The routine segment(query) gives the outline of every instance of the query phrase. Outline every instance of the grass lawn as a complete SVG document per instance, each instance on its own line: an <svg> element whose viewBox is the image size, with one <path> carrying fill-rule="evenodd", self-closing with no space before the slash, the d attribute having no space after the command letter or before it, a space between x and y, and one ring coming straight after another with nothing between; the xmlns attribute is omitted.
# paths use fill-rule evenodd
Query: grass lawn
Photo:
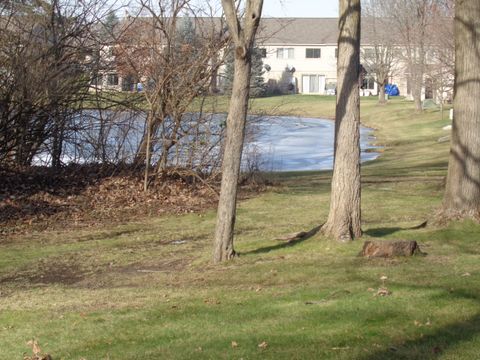
<svg viewBox="0 0 480 360"><path fill-rule="evenodd" d="M397 99L384 106L377 106L375 99L362 99L362 122L376 129L377 142L385 147L380 158L363 166L363 219L364 239L417 239L428 256L422 257L370 260L357 257L363 243L363 239L344 245L318 235L292 245L275 240L278 236L315 227L326 220L329 202L330 172L281 173L274 176L280 184L262 195L240 202L237 216L236 247L241 257L216 267L210 263L215 216L214 211L154 218L110 227L37 233L0 239L0 352L5 359L21 359L29 339L37 339L43 351L52 355L53 359L323 359L480 359L480 225L469 221L442 226L432 225L415 231L411 228L433 217L441 202L450 144L436 141L447 134L441 127L449 123L437 110L415 115L412 103ZM289 96L253 100L253 111L319 117L334 117L334 97ZM387 287L391 296L374 296L381 285Z"/></svg>

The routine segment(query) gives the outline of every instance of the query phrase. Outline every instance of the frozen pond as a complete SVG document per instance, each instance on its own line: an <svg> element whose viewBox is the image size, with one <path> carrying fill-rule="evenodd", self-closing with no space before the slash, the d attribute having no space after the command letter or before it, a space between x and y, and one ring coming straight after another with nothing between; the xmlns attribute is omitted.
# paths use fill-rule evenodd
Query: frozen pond
<svg viewBox="0 0 480 360"><path fill-rule="evenodd" d="M334 121L314 118L280 117L267 117L257 123L259 130L258 134L252 143L260 155L261 169L267 171L293 171L324 170L333 168L334 126ZM371 150L376 148L368 143L374 140L372 129L361 127L361 156L362 162L372 160L379 155Z"/></svg>
<svg viewBox="0 0 480 360"><path fill-rule="evenodd" d="M334 124L331 120L285 116L248 116L246 137L242 165L244 169L258 169L264 171L304 171L333 169ZM70 137L70 142L65 142L62 159L64 163L107 162L116 162L121 161L128 163L132 162L145 131L145 113L84 110L74 118L74 126L77 130ZM220 134L224 130L226 114L203 114L185 114L182 131L185 135L169 150L170 163L175 165L194 164L202 163L195 158L205 153L211 164L218 160L220 148ZM375 159L378 155L370 143L374 140L371 129L361 127L361 160L366 161ZM46 151L35 158L38 163L48 164L51 159ZM154 152L156 155L162 144L162 134L154 134L156 141ZM172 121L164 120L163 134L168 134L172 126ZM154 164L159 159L157 155L151 159ZM192 135L195 130L197 132L196 143Z"/></svg>

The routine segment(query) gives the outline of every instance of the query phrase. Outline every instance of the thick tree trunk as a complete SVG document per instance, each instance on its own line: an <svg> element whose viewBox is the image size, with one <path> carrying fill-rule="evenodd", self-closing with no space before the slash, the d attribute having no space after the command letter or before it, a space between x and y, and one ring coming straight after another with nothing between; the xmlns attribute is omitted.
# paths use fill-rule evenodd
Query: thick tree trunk
<svg viewBox="0 0 480 360"><path fill-rule="evenodd" d="M422 90L424 86L425 59L425 52L423 43L423 39L421 42L418 46L418 49L413 50L413 57L414 61L413 70L414 75L413 78L413 86L412 93L416 112L423 112L422 101ZM421 35L421 39L425 38L425 35ZM422 33L425 29L419 29ZM418 56L416 55L418 50Z"/></svg>
<svg viewBox="0 0 480 360"><path fill-rule="evenodd" d="M243 29L237 14L238 9L234 0L222 0L222 6L224 10L230 34L235 45L234 77L229 112L227 119L227 127L222 169L222 179L215 234L213 259L215 263L230 259L236 255L233 245L233 240L236 210L237 192L244 138L250 87L252 48L262 13L263 0L247 0L245 4L245 14L243 18Z"/></svg>
<svg viewBox="0 0 480 360"><path fill-rule="evenodd" d="M243 147L247 111L248 105L251 63L250 62L250 53L245 57L240 57L236 51L235 62L235 72L229 112L227 119L226 139L222 169L222 179L219 203L217 213L217 224L215 236L214 262L219 262L230 259L236 255L233 246L233 236L235 220L237 191L237 186L239 178L241 158Z"/></svg>
<svg viewBox="0 0 480 360"><path fill-rule="evenodd" d="M385 91L385 83L380 83L382 84L378 84L379 88L379 98L378 103L381 105L383 105L387 103Z"/></svg>
<svg viewBox="0 0 480 360"><path fill-rule="evenodd" d="M448 173L443 205L444 215L450 218L475 217L480 218L480 75L479 71L480 67L479 41L480 37L480 2L476 0L456 1L455 13L455 74L454 115Z"/></svg>
<svg viewBox="0 0 480 360"><path fill-rule="evenodd" d="M423 110L422 107L421 93L422 89L422 81L418 79L416 79L413 85L412 94L414 102L415 110L416 112L420 112Z"/></svg>
<svg viewBox="0 0 480 360"><path fill-rule="evenodd" d="M339 38L338 45L336 118L335 129L335 151L330 210L328 219L322 230L326 234L332 236L341 241L348 241L361 236L361 194L359 128L360 118L359 83L360 7L360 0L340 0Z"/></svg>

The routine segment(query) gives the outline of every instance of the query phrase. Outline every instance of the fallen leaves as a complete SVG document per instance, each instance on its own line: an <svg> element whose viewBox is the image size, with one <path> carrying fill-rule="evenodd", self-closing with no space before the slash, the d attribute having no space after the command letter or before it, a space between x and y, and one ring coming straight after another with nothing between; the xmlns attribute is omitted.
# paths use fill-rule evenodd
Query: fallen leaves
<svg viewBox="0 0 480 360"><path fill-rule="evenodd" d="M27 342L27 346L31 347L33 355L32 356L24 355L23 359L26 360L52 360L51 356L48 354L42 354L42 351L37 340L33 339Z"/></svg>
<svg viewBox="0 0 480 360"><path fill-rule="evenodd" d="M205 298L203 302L208 305L220 305L221 303L221 301L217 299L213 298L207 298L206 300Z"/></svg>
<svg viewBox="0 0 480 360"><path fill-rule="evenodd" d="M332 347L332 350L347 350L351 348L348 346L344 346L346 347Z"/></svg>
<svg viewBox="0 0 480 360"><path fill-rule="evenodd" d="M414 325L418 327L427 326L431 326L431 322L430 319L426 319L428 320L424 323L421 322L417 320L414 320Z"/></svg>
<svg viewBox="0 0 480 360"><path fill-rule="evenodd" d="M258 348L265 349L268 347L268 343L265 341L261 342L259 345L258 343Z"/></svg>
<svg viewBox="0 0 480 360"><path fill-rule="evenodd" d="M380 287L374 295L375 296L387 296L391 295L391 290L390 292L387 288L381 287Z"/></svg>
<svg viewBox="0 0 480 360"><path fill-rule="evenodd" d="M0 227L0 235L14 232L25 231L32 225L49 226L65 221L77 224L96 224L104 220L121 220L126 217L141 216L148 214L171 213L188 213L213 206L217 201L212 195L212 187L207 181L203 182L199 181L193 182L185 176L181 176L173 172L165 174L160 178L151 182L149 192L143 192L142 169L127 168L119 169L111 166L91 165L75 165L56 170L44 167L33 167L13 169L0 168L0 177L2 181L0 192L0 224L9 226Z"/></svg>
<svg viewBox="0 0 480 360"><path fill-rule="evenodd" d="M373 296L376 297L380 296L381 297L389 296L393 293L385 286L385 283L388 278L386 275L382 275L380 278L381 282L382 282L382 286L380 286L376 291L374 288L370 287L367 289L367 291L372 292L374 292Z"/></svg>

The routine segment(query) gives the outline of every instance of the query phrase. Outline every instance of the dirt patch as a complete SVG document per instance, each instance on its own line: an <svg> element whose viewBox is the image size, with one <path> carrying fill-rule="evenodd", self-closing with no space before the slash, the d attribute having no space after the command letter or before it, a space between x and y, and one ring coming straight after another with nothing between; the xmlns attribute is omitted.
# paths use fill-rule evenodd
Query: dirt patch
<svg viewBox="0 0 480 360"><path fill-rule="evenodd" d="M83 280L85 273L83 272L78 264L73 263L66 264L51 260L47 263L45 262L41 262L32 267L12 273L7 274L0 278L0 284L14 283L18 285L22 284L27 285L53 284L72 285Z"/></svg>
<svg viewBox="0 0 480 360"><path fill-rule="evenodd" d="M82 267L80 263L64 263L54 260L43 260L38 263L18 271L8 273L0 278L0 285L12 285L17 288L27 288L32 286L55 285L76 286L90 288L109 287L113 285L112 281L121 274L133 279L139 276L158 273L177 273L185 270L191 262L192 258L183 258L179 259L163 259L156 261L134 263L124 266L109 266L104 264L100 266L95 270L88 271ZM112 279L107 281L104 279Z"/></svg>
<svg viewBox="0 0 480 360"><path fill-rule="evenodd" d="M91 289L96 289L115 288L119 287L124 288L140 288L152 283L162 282L162 286L177 286L168 283L164 275L168 278L173 274L177 275L185 271L191 263L192 258L184 258L180 259L165 259L156 261L138 262L119 266L105 267L100 271L91 274L87 276L80 282L74 284L75 287Z"/></svg>
<svg viewBox="0 0 480 360"><path fill-rule="evenodd" d="M169 273L170 272L179 272L185 270L192 260L187 258L183 258L181 259L172 259L160 260L154 263L137 263L131 264L127 266L115 269L117 272L131 274L133 273L138 274L152 273L161 272Z"/></svg>

